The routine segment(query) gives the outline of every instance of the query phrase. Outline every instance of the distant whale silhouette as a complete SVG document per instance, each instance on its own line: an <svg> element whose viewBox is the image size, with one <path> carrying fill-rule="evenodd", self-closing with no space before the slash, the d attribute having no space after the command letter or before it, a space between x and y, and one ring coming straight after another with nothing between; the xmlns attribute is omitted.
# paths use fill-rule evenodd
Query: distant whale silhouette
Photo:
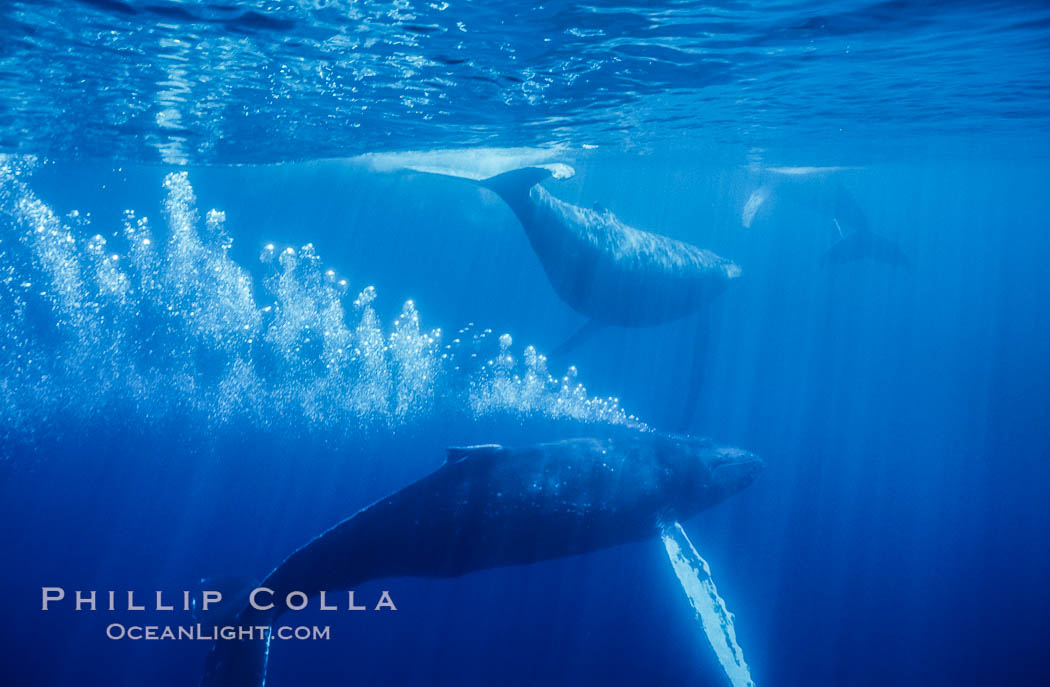
<svg viewBox="0 0 1050 687"><path fill-rule="evenodd" d="M831 264L841 264L863 259L871 259L891 265L908 268L912 266L910 259L897 244L885 237L869 230L854 229L848 233L843 233L841 237L821 256L820 263L823 268Z"/></svg>
<svg viewBox="0 0 1050 687"><path fill-rule="evenodd" d="M821 178L848 169L839 167L793 167L789 168L771 168L772 177L750 194L743 208L741 220L743 228L750 228L758 212L775 192L779 195L782 190L788 190L787 199L799 195L803 186L811 188L804 204L817 206L822 222L830 218L835 231L833 244L820 256L819 263L821 267L868 259L895 266L911 268L911 261L902 249L893 241L871 230L865 214L855 198L841 182ZM814 202L813 193L823 194L826 198L831 193L831 203ZM827 184L833 184L832 190L828 191Z"/></svg>
<svg viewBox="0 0 1050 687"><path fill-rule="evenodd" d="M900 267L911 268L911 261L901 248L893 241L870 230L866 217L856 200L845 188L840 186L835 201L833 223L837 233L837 241L821 256L820 263L823 268L831 264L842 264L863 259L869 259Z"/></svg>
<svg viewBox="0 0 1050 687"><path fill-rule="evenodd" d="M642 539L681 535L682 546L668 545L673 564L680 567L692 547L675 521L688 518L752 484L762 467L762 460L747 452L691 437L645 433L613 439L576 439L517 448L494 445L449 449L445 464L437 471L361 511L307 543L271 572L260 586L270 591L265 598L279 600L294 591L313 597L324 591L344 590L374 579L404 576L444 578L495 567L519 565L594 551ZM218 639L209 654L202 686L257 687L264 683L269 639ZM240 626L272 626L285 609L280 603L270 610L258 610L242 595L229 595L241 606L219 621ZM694 569L709 578L707 566L692 550ZM725 662L727 671L747 669L741 658ZM729 641L717 633L712 642ZM725 624L731 618L721 605L722 610Z"/></svg>

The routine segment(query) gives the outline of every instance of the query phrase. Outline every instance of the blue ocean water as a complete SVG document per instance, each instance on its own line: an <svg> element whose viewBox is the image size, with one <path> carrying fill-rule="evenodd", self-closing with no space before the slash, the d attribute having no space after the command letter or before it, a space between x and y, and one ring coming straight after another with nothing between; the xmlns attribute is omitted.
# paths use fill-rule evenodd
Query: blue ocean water
<svg viewBox="0 0 1050 687"><path fill-rule="evenodd" d="M142 621L132 612L41 610L40 590L190 590L204 575L263 575L299 545L357 510L440 467L446 446L495 442L511 445L657 429L712 437L763 456L767 468L755 485L684 524L714 573L756 685L1044 685L1050 678L1050 507L1050 280L1046 279L1050 12L1044 3L547 3L509 8L470 2L225 2L4 2L0 39L0 544L5 552L1 667L10 684L184 685L200 681L208 643L107 640L108 623ZM267 684L720 684L688 604L656 539L582 556L443 579L374 580L356 590L367 601L389 588L399 611L356 614L304 611L295 622L332 625L332 640L275 644ZM465 179L418 172L423 167L470 177L548 161L572 166L575 175L543 183L554 196L586 208L597 202L631 225L707 248L739 264L742 273L699 315L650 328L607 328L564 355L557 347L586 321L556 296L517 219L496 196ZM872 259L820 264L844 231L865 226L900 247L908 266ZM141 612L153 622L191 622L187 613Z"/></svg>

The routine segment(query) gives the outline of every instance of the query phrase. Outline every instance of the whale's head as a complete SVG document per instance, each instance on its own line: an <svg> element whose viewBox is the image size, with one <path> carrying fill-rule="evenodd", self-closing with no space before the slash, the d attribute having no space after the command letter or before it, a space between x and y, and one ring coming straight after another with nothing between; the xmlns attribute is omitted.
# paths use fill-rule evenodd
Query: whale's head
<svg viewBox="0 0 1050 687"><path fill-rule="evenodd" d="M665 468L666 481L665 488L671 497L671 509L676 517L685 518L716 504L752 484L764 468L764 462L754 454L736 447L720 445L704 438L676 435L668 435L659 440L661 457Z"/></svg>

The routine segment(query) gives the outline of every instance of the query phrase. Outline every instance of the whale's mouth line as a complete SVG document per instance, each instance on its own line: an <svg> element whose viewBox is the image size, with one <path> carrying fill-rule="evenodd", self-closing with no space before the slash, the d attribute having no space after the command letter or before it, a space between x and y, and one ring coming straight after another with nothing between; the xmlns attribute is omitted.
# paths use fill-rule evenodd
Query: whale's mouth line
<svg viewBox="0 0 1050 687"><path fill-rule="evenodd" d="M712 471L712 476L717 483L739 490L747 486L755 480L765 467L764 461L753 455L748 455L733 458L714 467Z"/></svg>

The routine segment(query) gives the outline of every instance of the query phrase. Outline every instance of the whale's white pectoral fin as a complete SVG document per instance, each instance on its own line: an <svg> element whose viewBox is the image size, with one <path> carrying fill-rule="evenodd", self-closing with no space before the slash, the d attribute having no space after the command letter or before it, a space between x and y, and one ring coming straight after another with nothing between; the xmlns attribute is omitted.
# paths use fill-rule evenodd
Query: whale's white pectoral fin
<svg viewBox="0 0 1050 687"><path fill-rule="evenodd" d="M662 539L673 569L694 610L708 640L732 687L754 687L742 650L737 642L731 614L727 609L723 600L718 594L707 563L698 553L691 543L681 525L676 522L663 528Z"/></svg>
<svg viewBox="0 0 1050 687"><path fill-rule="evenodd" d="M759 209L770 196L771 190L770 186L762 186L749 195L742 212L741 221L743 228L750 228L751 225Z"/></svg>

